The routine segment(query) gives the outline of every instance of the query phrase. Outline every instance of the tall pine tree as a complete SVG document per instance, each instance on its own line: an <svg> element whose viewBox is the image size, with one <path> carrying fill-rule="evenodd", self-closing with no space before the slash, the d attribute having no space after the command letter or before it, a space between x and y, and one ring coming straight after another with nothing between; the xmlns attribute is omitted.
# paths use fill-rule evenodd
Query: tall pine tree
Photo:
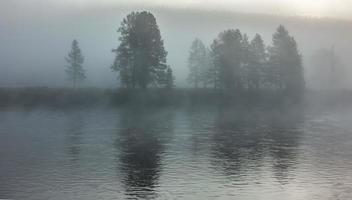
<svg viewBox="0 0 352 200"><path fill-rule="evenodd" d="M220 61L221 63L220 55L221 55L219 42L218 39L215 39L211 45L210 48L208 60L209 62L208 75L207 75L209 83L209 84L213 85L213 88L216 89L220 88Z"/></svg>
<svg viewBox="0 0 352 200"><path fill-rule="evenodd" d="M169 65L166 71L165 84L165 88L171 89L172 88L175 86L174 83L174 77L173 72L170 66Z"/></svg>
<svg viewBox="0 0 352 200"><path fill-rule="evenodd" d="M241 53L241 64L240 71L241 75L240 80L242 85L247 86L245 87L250 88L250 79L249 75L251 56L251 51L249 39L247 34L243 34L242 40Z"/></svg>
<svg viewBox="0 0 352 200"><path fill-rule="evenodd" d="M189 71L188 81L195 86L194 87L194 88L198 88L198 87L201 83L206 81L205 78L206 69L207 65L207 50L205 46L201 40L199 39L195 39L192 44L190 50L188 61L188 65L190 72Z"/></svg>
<svg viewBox="0 0 352 200"><path fill-rule="evenodd" d="M72 83L72 84L75 89L77 82L78 82L86 78L84 69L83 69L82 65L84 61L84 58L79 47L78 41L77 40L73 40L71 47L71 50L68 55L65 59L68 64L66 69L65 71L68 76L68 79L73 82Z"/></svg>
<svg viewBox="0 0 352 200"><path fill-rule="evenodd" d="M242 35L240 30L227 30L219 34L218 38L214 41L211 47L212 51L213 60L218 78L218 84L219 88L228 89L242 89L243 87L241 67L243 61L242 44Z"/></svg>
<svg viewBox="0 0 352 200"><path fill-rule="evenodd" d="M256 34L254 38L252 40L250 44L250 55L248 69L248 81L249 87L247 88L253 88L258 89L263 81L264 72L265 72L264 68L267 61L267 57L265 49L265 45L260 35Z"/></svg>
<svg viewBox="0 0 352 200"><path fill-rule="evenodd" d="M146 88L150 85L157 86L164 86L165 82L165 77L167 74L167 68L166 59L167 53L164 48L164 44L161 38L160 31L155 18L150 12L142 11L144 12L132 12L124 18L118 31L121 35L119 38L120 44L118 48L114 50L116 57L114 62L111 68L115 71L119 72L120 81L123 86L129 88Z"/></svg>
<svg viewBox="0 0 352 200"><path fill-rule="evenodd" d="M301 54L298 51L296 42L294 38L290 36L288 32L284 26L280 25L277 29L273 36L273 42L272 47L269 48L269 63L271 67L271 82L279 88L284 89L288 92L292 94L301 94L304 88L304 79Z"/></svg>

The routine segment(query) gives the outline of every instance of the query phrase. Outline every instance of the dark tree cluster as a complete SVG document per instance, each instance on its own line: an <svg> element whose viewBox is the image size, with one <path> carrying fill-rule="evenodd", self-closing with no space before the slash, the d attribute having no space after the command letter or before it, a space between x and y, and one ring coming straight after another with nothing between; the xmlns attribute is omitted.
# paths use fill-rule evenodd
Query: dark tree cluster
<svg viewBox="0 0 352 200"><path fill-rule="evenodd" d="M261 36L257 34L250 40L248 36L237 29L231 29L221 32L208 48L200 39L195 39L191 46L188 61L189 72L188 81L196 88L211 88L224 91L256 91L264 89L283 91L293 94L302 94L305 84L302 63L302 58L298 50L295 39L291 36L284 26L280 25L272 36L272 45L266 46ZM146 88L151 87L174 88L174 73L166 60L167 53L155 18L151 12L142 11L129 13L123 20L118 30L119 36L119 46L112 51L117 55L110 69L117 72L122 87L129 88ZM76 82L85 78L84 70L82 69L83 57L77 43L74 39L71 51L66 59L69 65L66 71L75 86Z"/></svg>
<svg viewBox="0 0 352 200"><path fill-rule="evenodd" d="M297 49L297 45L294 38L290 36L284 26L280 25L274 33L271 46L266 47L261 36L257 33L250 42L247 35L241 33L239 29L234 30L232 29L221 32L208 49L199 39L195 39L191 46L189 58L189 67L190 71L188 79L196 89L200 84L204 87L211 87L221 90L232 90L236 91L266 89L275 89L289 92L295 94L301 94L304 88L304 79L301 55Z"/></svg>
<svg viewBox="0 0 352 200"><path fill-rule="evenodd" d="M120 81L123 87L130 88L147 88L148 86L161 87L173 87L173 80L172 69L167 65L166 60L167 52L164 48L164 44L161 38L160 31L155 18L150 12L142 11L144 12L132 12L123 20L118 31L120 34L119 40L120 44L117 49L113 50L116 54L116 58L111 68L119 73Z"/></svg>

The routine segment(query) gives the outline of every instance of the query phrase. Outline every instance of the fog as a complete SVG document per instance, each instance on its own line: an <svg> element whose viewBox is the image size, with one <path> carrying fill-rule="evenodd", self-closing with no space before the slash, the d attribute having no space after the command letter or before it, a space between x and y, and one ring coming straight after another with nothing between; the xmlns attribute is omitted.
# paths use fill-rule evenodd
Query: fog
<svg viewBox="0 0 352 200"><path fill-rule="evenodd" d="M180 0L176 1L154 0L0 0L0 199L51 199L55 200L70 199L258 199L266 200L351 199L352 193L352 103L352 0Z"/></svg>
<svg viewBox="0 0 352 200"><path fill-rule="evenodd" d="M187 58L192 40L197 37L201 39L208 45L215 39L219 32L229 28L238 29L248 34L251 39L255 33L260 33L265 41L266 45L270 45L272 35L279 24L285 25L297 42L299 49L303 56L307 88L321 87L311 81L317 79L312 62L312 56L321 49L331 49L334 45L334 50L345 70L345 74L351 73L352 58L350 55L352 51L352 27L347 15L336 15L332 17L328 15L314 17L308 16L297 16L301 12L294 13L288 10L286 14L279 12L275 13L269 10L257 10L258 4L254 0L252 9L245 3L238 3L245 9L243 13L236 9L224 9L220 6L213 10L208 7L196 8L197 2L193 2L188 8L186 3L164 5L157 1L148 4L135 1L133 3L104 1L100 3L75 1L70 3L63 1L58 3L39 1L1 1L0 24L1 29L0 34L0 86L5 87L41 86L56 87L64 87L69 86L64 70L66 65L64 58L70 49L70 45L73 39L78 39L85 59L84 67L86 71L87 79L83 82L82 86L110 88L119 86L115 75L110 68L115 55L110 51L118 46L118 35L117 30L123 18L130 12L134 10L149 10L155 15L168 53L167 59L173 70L176 78L175 83L177 87L189 87L186 78L188 73ZM339 87L349 89L352 85L352 78L346 75ZM334 11L328 14L333 15Z"/></svg>

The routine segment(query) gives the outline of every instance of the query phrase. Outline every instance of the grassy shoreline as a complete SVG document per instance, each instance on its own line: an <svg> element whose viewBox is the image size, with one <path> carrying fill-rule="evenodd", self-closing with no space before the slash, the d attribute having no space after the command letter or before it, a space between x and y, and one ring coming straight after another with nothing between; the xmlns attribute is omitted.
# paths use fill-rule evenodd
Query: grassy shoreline
<svg viewBox="0 0 352 200"><path fill-rule="evenodd" d="M223 91L218 91L211 89L201 89L177 88L170 90L153 88L148 90L136 89L111 89L89 88L76 88L78 89L66 88L30 87L32 88L0 88L0 107L20 107L43 106L63 107L74 106L97 106L106 105L110 106L135 105L156 106L169 105L173 106L188 105L192 106L197 105L231 105L275 107L276 106L297 104L297 102L283 93L283 92L271 90L249 91L235 92L231 93ZM335 103L345 103L352 102L352 91L346 91L342 90L330 91L307 90L302 103L310 105L317 104L322 104L331 105Z"/></svg>

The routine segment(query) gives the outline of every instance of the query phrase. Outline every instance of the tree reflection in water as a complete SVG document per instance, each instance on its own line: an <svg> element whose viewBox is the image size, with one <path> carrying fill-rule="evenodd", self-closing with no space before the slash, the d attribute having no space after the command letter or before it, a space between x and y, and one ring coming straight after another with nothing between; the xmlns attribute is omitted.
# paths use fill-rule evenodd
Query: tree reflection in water
<svg viewBox="0 0 352 200"><path fill-rule="evenodd" d="M275 110L270 112L258 110L236 110L220 109L214 124L212 150L213 163L216 167L220 167L227 177L232 178L236 180L249 178L256 179L255 173L260 173L259 168L264 167L268 164L270 165L276 178L281 181L286 180L290 172L294 167L299 149L299 143L302 133L297 127L303 127L299 124L304 123L304 116L302 110Z"/></svg>
<svg viewBox="0 0 352 200"><path fill-rule="evenodd" d="M67 122L65 127L67 127L66 134L66 140L67 142L65 146L66 146L67 151L70 158L70 161L74 162L78 162L81 151L81 147L84 123L84 118L82 113L78 112L79 113L68 113L66 118Z"/></svg>
<svg viewBox="0 0 352 200"><path fill-rule="evenodd" d="M160 173L162 166L161 160L165 147L165 145L171 138L173 130L172 122L172 114L166 111L159 112L147 110L129 109L121 112L120 118L120 122L116 140L115 140L114 145L119 153L118 157L119 169L121 176L121 181L125 188L125 194L131 198L152 199L157 197L157 193L155 192L155 188L158 184Z"/></svg>

